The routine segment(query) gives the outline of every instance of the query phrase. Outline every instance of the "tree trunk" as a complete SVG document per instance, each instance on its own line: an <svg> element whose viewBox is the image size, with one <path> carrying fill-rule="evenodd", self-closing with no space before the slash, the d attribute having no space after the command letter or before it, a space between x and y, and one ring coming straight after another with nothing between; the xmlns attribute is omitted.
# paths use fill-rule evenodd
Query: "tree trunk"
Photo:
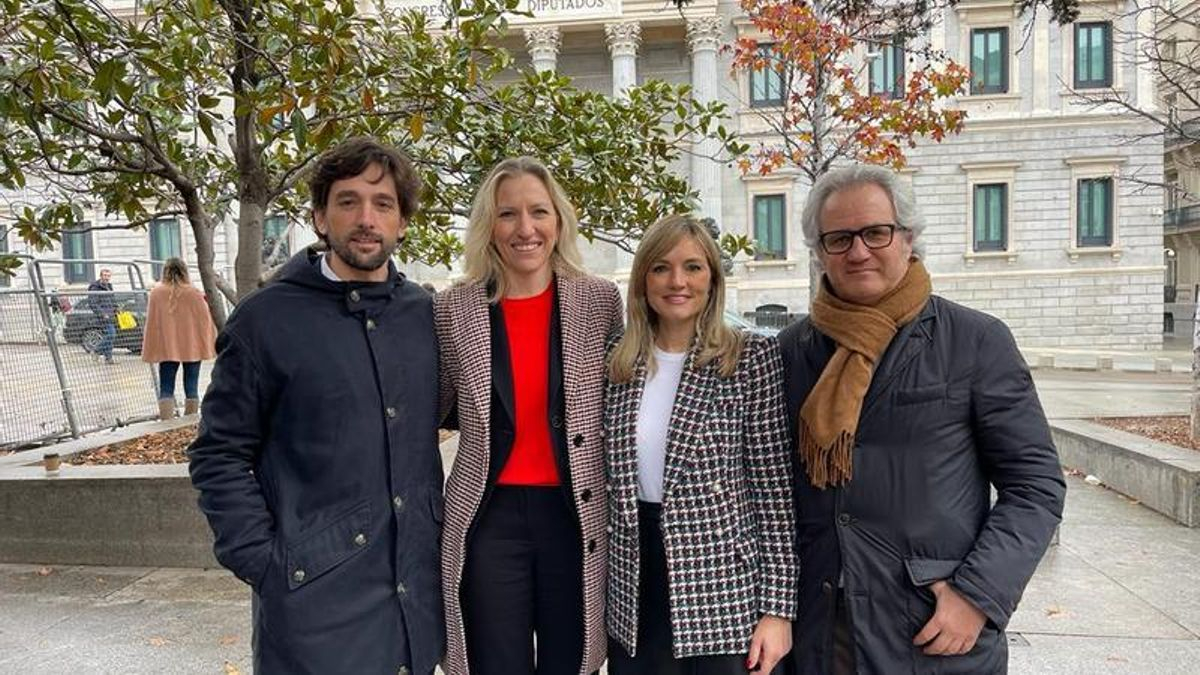
<svg viewBox="0 0 1200 675"><path fill-rule="evenodd" d="M238 226L238 249L235 261L235 275L238 298L240 300L258 287L262 270L263 222L266 210L263 197L259 195L250 195L251 189L244 185L239 205Z"/></svg>
<svg viewBox="0 0 1200 675"><path fill-rule="evenodd" d="M196 244L196 259L200 274L202 286L211 315L218 330L223 329L226 321L225 305L217 284L217 277L214 264L215 258L213 247L213 233L211 229L206 227L196 227L194 224L193 228Z"/></svg>
<svg viewBox="0 0 1200 675"><path fill-rule="evenodd" d="M215 269L214 234L211 220L201 207L198 194L192 189L181 189L196 247L196 263L199 270L201 284L211 316L218 330L223 329L227 318L224 305L217 283L217 275Z"/></svg>

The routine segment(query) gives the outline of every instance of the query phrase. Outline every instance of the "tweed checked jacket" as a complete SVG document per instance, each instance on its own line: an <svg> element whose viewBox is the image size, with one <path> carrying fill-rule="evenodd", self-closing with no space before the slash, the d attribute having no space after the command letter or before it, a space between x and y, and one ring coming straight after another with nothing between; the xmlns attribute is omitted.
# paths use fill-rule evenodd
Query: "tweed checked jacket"
<svg viewBox="0 0 1200 675"><path fill-rule="evenodd" d="M575 509L581 520L584 569L583 578L585 639L581 675L599 670L606 656L603 610L607 552L605 486L602 429L606 341L622 327L622 307L619 292L612 282L593 277L557 275L557 291L563 359L562 367L569 469ZM465 675L469 673L460 591L469 532L487 488L490 458L492 377L491 336L486 288L482 282L468 282L439 293L434 300L435 324L439 340L441 408L443 417L456 404L460 436L457 454L445 489L445 519L442 542L442 580L447 629L447 653L443 666L448 675Z"/></svg>
<svg viewBox="0 0 1200 675"><path fill-rule="evenodd" d="M792 619L797 613L798 562L794 546L795 528L788 454L789 440L782 385L782 364L778 344L774 339L749 334L735 374L726 380L718 375L716 362L697 369L694 348L681 376L670 420L665 461L661 525L668 565L670 614L675 658L705 655L746 653L756 624L766 614ZM608 633L634 655L638 630L639 544L636 424L647 371L643 362L629 383L607 385L605 418L607 467L609 474L609 576L607 620Z"/></svg>

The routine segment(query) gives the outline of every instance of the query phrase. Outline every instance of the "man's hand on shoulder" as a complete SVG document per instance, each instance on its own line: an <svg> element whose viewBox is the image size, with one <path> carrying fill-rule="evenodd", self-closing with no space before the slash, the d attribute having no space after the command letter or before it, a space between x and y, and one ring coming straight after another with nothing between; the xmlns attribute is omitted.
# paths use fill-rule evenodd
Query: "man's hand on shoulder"
<svg viewBox="0 0 1200 675"><path fill-rule="evenodd" d="M936 606L934 614L912 641L914 645L923 646L923 652L928 655L956 655L965 654L973 648L986 620L984 613L944 580L933 582L930 588L936 598Z"/></svg>

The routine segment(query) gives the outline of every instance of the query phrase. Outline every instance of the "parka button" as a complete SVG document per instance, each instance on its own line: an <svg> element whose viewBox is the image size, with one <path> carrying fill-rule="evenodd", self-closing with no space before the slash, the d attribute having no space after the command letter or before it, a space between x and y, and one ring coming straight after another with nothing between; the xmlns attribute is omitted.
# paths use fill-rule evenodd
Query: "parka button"
<svg viewBox="0 0 1200 675"><path fill-rule="evenodd" d="M293 572L292 579L297 583L301 583L305 580L306 576L306 572L302 569L298 569Z"/></svg>
<svg viewBox="0 0 1200 675"><path fill-rule="evenodd" d="M352 290L349 295L350 300L353 302L358 302L360 299L360 293L356 290Z"/></svg>
<svg viewBox="0 0 1200 675"><path fill-rule="evenodd" d="M847 513L840 513L837 518L838 523L844 526L849 525L852 521L852 517Z"/></svg>
<svg viewBox="0 0 1200 675"><path fill-rule="evenodd" d="M595 539L588 540L587 549L588 553L593 553L596 548L596 543Z"/></svg>
<svg viewBox="0 0 1200 675"><path fill-rule="evenodd" d="M372 319L366 319L366 328L370 331L376 329L376 322Z"/></svg>
<svg viewBox="0 0 1200 675"><path fill-rule="evenodd" d="M833 586L831 582L827 581L823 581L821 584L821 589L824 594L831 594L833 590Z"/></svg>
<svg viewBox="0 0 1200 675"><path fill-rule="evenodd" d="M404 583L398 583L396 587L396 591L398 595L404 597L407 593L407 589Z"/></svg>
<svg viewBox="0 0 1200 675"><path fill-rule="evenodd" d="M586 502L590 501L592 494L591 488L585 488L580 495L582 501Z"/></svg>
<svg viewBox="0 0 1200 675"><path fill-rule="evenodd" d="M584 437L582 434L578 434L573 438L573 443L575 448L581 447L584 443Z"/></svg>
<svg viewBox="0 0 1200 675"><path fill-rule="evenodd" d="M365 534L361 533L357 533L354 537L353 541L355 545L360 546L364 546L367 541Z"/></svg>
<svg viewBox="0 0 1200 675"><path fill-rule="evenodd" d="M404 501L402 497L398 495L393 497L393 504L396 510L400 510L403 509Z"/></svg>
<svg viewBox="0 0 1200 675"><path fill-rule="evenodd" d="M397 414L396 408L392 407L387 407L385 411L388 418L396 418Z"/></svg>
<svg viewBox="0 0 1200 675"><path fill-rule="evenodd" d="M397 670L397 675L410 675L410 670L406 667L402 666Z"/></svg>

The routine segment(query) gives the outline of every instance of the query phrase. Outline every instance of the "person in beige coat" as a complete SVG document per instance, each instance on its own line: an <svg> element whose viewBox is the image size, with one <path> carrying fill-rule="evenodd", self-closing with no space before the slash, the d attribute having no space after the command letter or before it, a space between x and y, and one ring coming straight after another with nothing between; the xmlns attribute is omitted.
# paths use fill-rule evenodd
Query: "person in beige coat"
<svg viewBox="0 0 1200 675"><path fill-rule="evenodd" d="M159 364L159 418L166 420L175 416L175 379L182 363L185 398L184 415L196 414L199 405L198 382L201 361L215 358L215 329L204 295L191 285L185 263L180 258L170 258L164 263L161 283L151 291L143 334L142 361Z"/></svg>
<svg viewBox="0 0 1200 675"><path fill-rule="evenodd" d="M605 657L603 610L607 544L602 432L601 428L605 341L621 328L621 300L615 284L583 273L577 248L575 211L544 165L527 157L502 161L483 183L473 209L465 242L466 281L437 295L434 300L443 412L455 409L460 436L457 453L446 487L442 551L442 573L448 652L442 667L448 675L578 675L598 671Z"/></svg>

